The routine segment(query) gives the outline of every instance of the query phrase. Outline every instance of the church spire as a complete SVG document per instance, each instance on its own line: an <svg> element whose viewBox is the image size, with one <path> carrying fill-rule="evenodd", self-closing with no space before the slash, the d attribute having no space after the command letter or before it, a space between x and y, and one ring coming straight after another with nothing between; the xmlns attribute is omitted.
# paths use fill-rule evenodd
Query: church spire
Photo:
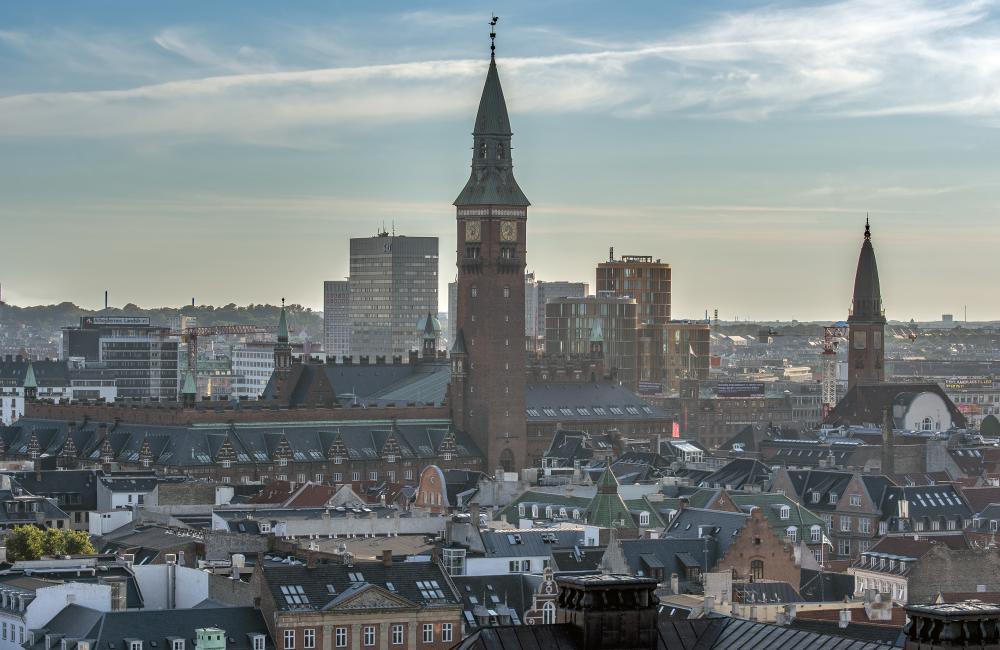
<svg viewBox="0 0 1000 650"><path fill-rule="evenodd" d="M495 24L498 19L494 16L491 22L491 58L477 113L473 134L474 140L471 177L453 205L460 206L475 206L497 205L527 207L530 203L517 184L514 178L511 151L512 130L495 58Z"/></svg>
<svg viewBox="0 0 1000 650"><path fill-rule="evenodd" d="M288 343L289 338L286 315L285 300L283 297L282 302L279 319L278 326L277 339L278 343Z"/></svg>
<svg viewBox="0 0 1000 650"><path fill-rule="evenodd" d="M871 240L871 232L869 220L866 216L864 238L857 267L850 320L874 320L884 322L877 265L873 246Z"/></svg>

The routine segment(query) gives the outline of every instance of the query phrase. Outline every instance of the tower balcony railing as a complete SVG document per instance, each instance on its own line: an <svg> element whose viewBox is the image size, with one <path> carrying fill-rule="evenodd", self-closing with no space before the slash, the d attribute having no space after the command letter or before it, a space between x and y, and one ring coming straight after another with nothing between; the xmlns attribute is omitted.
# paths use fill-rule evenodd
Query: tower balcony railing
<svg viewBox="0 0 1000 650"><path fill-rule="evenodd" d="M477 256L474 257L470 256L466 256L461 259L460 264L463 269L472 270L478 270L482 268L483 262L482 258Z"/></svg>
<svg viewBox="0 0 1000 650"><path fill-rule="evenodd" d="M510 257L501 256L497 258L497 266L502 270L514 271L523 267L523 262L521 258L516 256Z"/></svg>

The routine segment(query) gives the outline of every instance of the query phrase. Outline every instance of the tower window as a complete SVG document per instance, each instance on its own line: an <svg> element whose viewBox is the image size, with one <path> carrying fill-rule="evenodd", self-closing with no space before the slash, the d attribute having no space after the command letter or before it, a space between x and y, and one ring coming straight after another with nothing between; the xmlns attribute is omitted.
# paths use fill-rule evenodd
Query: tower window
<svg viewBox="0 0 1000 650"><path fill-rule="evenodd" d="M471 290L471 297L475 298L476 297L478 296L478 291L477 287L472 287Z"/></svg>
<svg viewBox="0 0 1000 650"><path fill-rule="evenodd" d="M501 143L497 145L497 159L503 159L504 157L504 147L502 143Z"/></svg>
<svg viewBox="0 0 1000 650"><path fill-rule="evenodd" d="M484 141L480 146L479 157L483 159L487 158L487 145Z"/></svg>
<svg viewBox="0 0 1000 650"><path fill-rule="evenodd" d="M510 287L506 286L503 289L503 294L504 298L509 298L510 296Z"/></svg>

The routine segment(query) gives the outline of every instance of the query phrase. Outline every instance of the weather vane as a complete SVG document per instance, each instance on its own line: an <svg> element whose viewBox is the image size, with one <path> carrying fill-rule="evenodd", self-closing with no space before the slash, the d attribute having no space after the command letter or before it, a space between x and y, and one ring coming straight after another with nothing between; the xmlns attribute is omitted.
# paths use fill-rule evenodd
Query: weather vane
<svg viewBox="0 0 1000 650"><path fill-rule="evenodd" d="M499 17L495 15L492 15L490 23L491 29L490 35L491 41L491 57L495 56L495 40L496 36L495 27L499 19Z"/></svg>

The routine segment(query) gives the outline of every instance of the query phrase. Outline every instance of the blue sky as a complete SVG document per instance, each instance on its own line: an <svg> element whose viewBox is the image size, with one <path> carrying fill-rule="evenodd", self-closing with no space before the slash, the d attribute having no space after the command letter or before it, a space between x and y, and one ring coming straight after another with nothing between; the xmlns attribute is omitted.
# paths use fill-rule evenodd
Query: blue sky
<svg viewBox="0 0 1000 650"><path fill-rule="evenodd" d="M687 2L504 2L498 33L498 62L513 122L516 176L534 205L529 217L528 266L542 278L593 281L594 266L612 244L620 254L649 254L674 264L674 314L696 318L716 307L723 318L840 319L846 314L865 212L870 212L889 318L928 319L968 306L970 319L1000 319L995 279L1000 271L1000 8L993 1ZM0 266L5 299L21 304L69 300L95 307L109 287L114 303L162 304L293 301L320 307L323 281L346 275L347 240L395 221L397 232L441 236L442 285L453 277L454 199L467 178L471 128L488 58L489 6L476 3L332 2L55 2L0 4Z"/></svg>

